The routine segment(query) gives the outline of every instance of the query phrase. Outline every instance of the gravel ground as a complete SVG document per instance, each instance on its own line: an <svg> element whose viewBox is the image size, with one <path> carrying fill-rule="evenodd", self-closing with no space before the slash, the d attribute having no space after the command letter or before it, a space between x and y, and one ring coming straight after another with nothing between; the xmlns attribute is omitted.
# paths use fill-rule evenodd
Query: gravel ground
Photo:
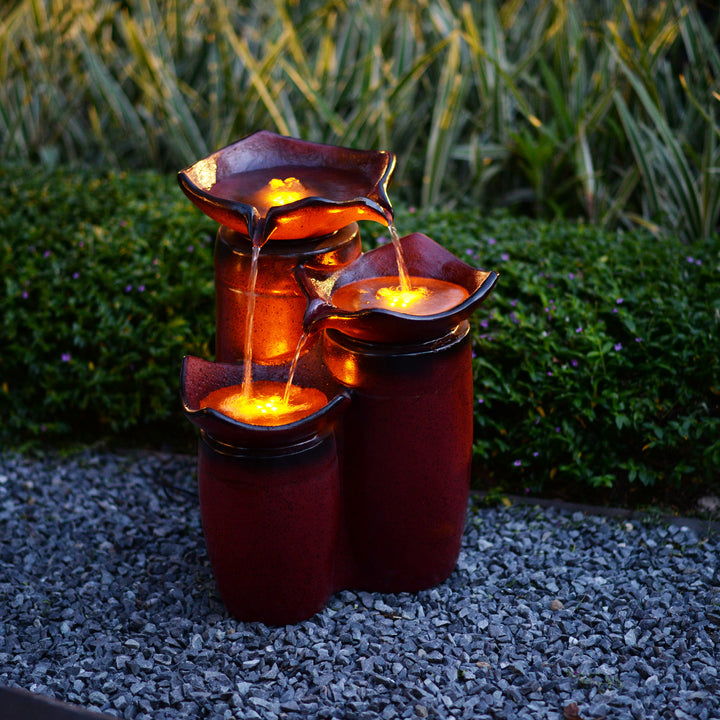
<svg viewBox="0 0 720 720"><path fill-rule="evenodd" d="M720 605L719 536L658 522L618 519L520 505L496 509L471 508L458 568L445 584L416 594L384 595L345 591L334 596L324 611L305 623L281 628L239 622L227 616L216 593L205 550L194 489L194 458L159 454L83 454L67 457L0 454L0 685L19 687L123 718L503 718L720 719Z"/></svg>

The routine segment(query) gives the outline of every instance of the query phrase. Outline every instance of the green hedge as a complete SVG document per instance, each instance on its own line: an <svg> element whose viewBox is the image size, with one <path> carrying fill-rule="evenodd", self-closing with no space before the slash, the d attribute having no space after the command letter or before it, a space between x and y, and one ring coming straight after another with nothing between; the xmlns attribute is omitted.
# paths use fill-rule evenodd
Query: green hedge
<svg viewBox="0 0 720 720"><path fill-rule="evenodd" d="M399 208L396 222L402 235L420 229L469 262L501 273L495 292L473 318L476 413L476 486L517 492L592 495L625 501L647 485L666 498L720 488L720 241L716 238L689 246L671 238L661 243L644 231L609 233L575 222L544 223L504 216L487 217L472 209L418 213ZM0 170L0 273L4 281L0 296L0 440L4 446L113 440L123 442L172 443L189 450L194 432L180 412L178 381L181 357L190 353L210 358L215 309L211 250L216 227L185 199L172 178L149 174L93 174L59 170L52 173L8 168ZM362 230L369 243L384 229L367 223Z"/></svg>
<svg viewBox="0 0 720 720"><path fill-rule="evenodd" d="M178 366L184 353L206 354L213 329L214 296L212 262L213 223L191 207L172 179L150 174L123 175L60 171L41 173L23 169L0 171L0 191L4 200L0 209L0 269L4 286L0 295L0 333L3 350L0 359L0 406L4 420L0 436L5 443L75 439L89 441L144 425L148 431L159 424L178 424Z"/></svg>

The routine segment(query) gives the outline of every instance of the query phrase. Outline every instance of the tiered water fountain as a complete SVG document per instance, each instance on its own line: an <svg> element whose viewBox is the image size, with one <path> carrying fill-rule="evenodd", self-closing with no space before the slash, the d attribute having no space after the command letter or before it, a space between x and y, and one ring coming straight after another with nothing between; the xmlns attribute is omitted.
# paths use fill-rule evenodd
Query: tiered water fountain
<svg viewBox="0 0 720 720"><path fill-rule="evenodd" d="M323 608L334 591L346 588L388 592L416 591L439 583L452 572L458 557L469 492L473 413L473 388L468 318L495 285L497 273L471 268L422 233L398 238L386 190L396 161L391 153L354 150L307 142L259 131L179 172L180 187L201 210L220 223L215 252L216 312L216 360L185 357L181 377L183 405L188 418L200 428L198 476L203 529L218 589L229 612L240 619L282 624L304 620ZM387 224L395 242L362 254L357 221L365 219Z"/></svg>

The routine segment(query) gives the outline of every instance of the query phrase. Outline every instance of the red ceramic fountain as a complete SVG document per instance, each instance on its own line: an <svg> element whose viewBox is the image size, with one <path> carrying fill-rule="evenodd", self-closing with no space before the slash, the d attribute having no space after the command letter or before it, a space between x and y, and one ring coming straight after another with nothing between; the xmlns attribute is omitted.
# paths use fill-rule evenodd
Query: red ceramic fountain
<svg viewBox="0 0 720 720"><path fill-rule="evenodd" d="M198 477L203 528L218 589L229 612L242 620L282 624L304 620L323 608L334 591L347 588L389 592L416 591L442 582L453 570L459 553L469 492L473 413L469 317L494 287L497 273L472 268L419 232L362 254L357 220L371 219L394 228L387 188L394 166L393 154L332 147L259 131L179 172L180 186L201 210L221 223L216 244L216 361L185 357L181 381L185 415L200 428Z"/></svg>

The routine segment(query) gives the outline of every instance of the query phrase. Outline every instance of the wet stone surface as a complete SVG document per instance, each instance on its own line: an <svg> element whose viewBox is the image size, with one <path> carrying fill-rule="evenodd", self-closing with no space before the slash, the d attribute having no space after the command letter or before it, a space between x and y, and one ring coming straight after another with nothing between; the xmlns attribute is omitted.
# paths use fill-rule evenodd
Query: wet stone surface
<svg viewBox="0 0 720 720"><path fill-rule="evenodd" d="M470 510L459 566L446 584L415 594L386 595L346 591L336 594L324 611L305 623L277 628L229 619L216 593L202 535L194 483L195 458L157 454L86 454L68 457L0 455L0 685L19 687L122 718L507 718L634 718L720 719L720 607L719 540L680 526L605 518L527 506Z"/></svg>

